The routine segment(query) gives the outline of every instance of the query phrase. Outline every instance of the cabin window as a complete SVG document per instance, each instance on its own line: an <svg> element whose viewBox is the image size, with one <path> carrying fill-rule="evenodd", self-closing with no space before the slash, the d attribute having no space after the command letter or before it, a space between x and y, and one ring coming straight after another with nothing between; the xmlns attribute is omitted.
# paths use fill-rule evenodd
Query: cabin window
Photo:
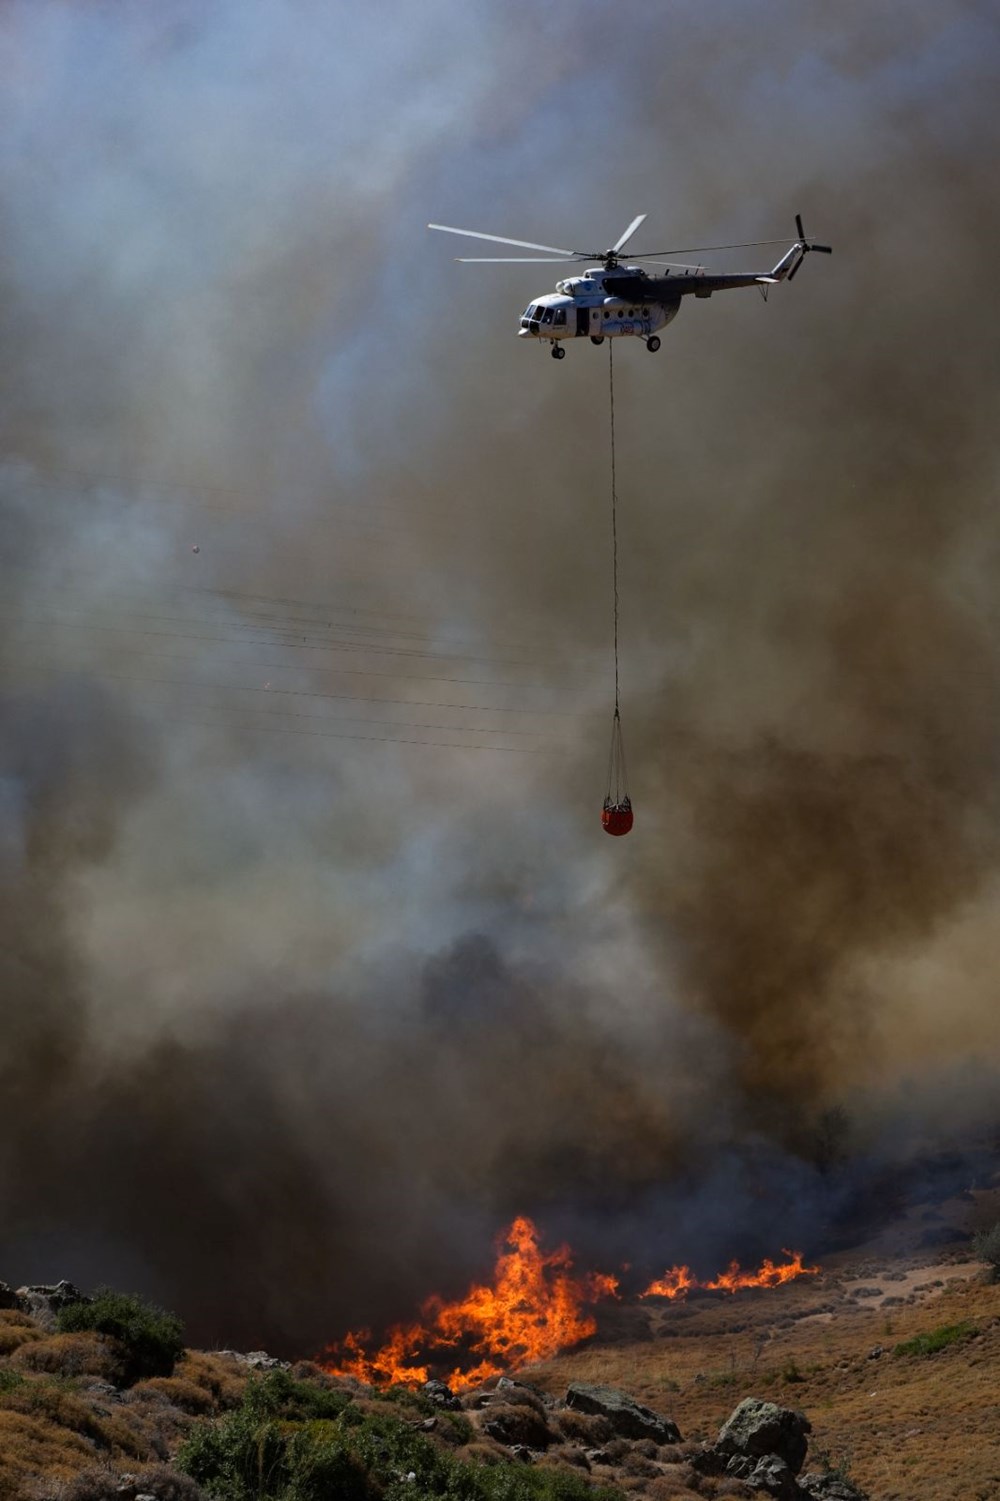
<svg viewBox="0 0 1000 1501"><path fill-rule="evenodd" d="M555 311L553 322L557 326L565 326L566 322L566 311L564 308L560 308Z"/></svg>
<svg viewBox="0 0 1000 1501"><path fill-rule="evenodd" d="M546 324L551 324L553 321L553 309L550 307L545 307L542 317L542 322Z"/></svg>

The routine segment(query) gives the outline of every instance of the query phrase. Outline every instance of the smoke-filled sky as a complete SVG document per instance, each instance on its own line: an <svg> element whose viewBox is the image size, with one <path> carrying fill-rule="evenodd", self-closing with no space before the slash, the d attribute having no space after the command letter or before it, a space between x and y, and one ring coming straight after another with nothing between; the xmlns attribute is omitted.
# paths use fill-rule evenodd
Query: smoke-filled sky
<svg viewBox="0 0 1000 1501"><path fill-rule="evenodd" d="M195 1338L309 1352L350 1325L403 1315L431 1288L454 1291L489 1264L492 1236L514 1211L595 1258L650 1267L819 1242L830 1207L830 1122L848 1122L840 1148L879 1164L992 1127L1000 1037L994 978L1000 958L1000 526L995 500L998 11L975 0L906 5L534 0L109 4L8 0L0 10L0 487L2 534L0 1276L14 1282L61 1276L138 1288L179 1309ZM514 338L519 311L558 274L538 266L457 266L462 242L426 232L428 219L547 243L608 244L643 210L636 250L780 237L801 211L807 232L836 246L767 301L748 291L685 304L656 358L627 340L615 352L625 732L637 826L626 841L600 832L612 694L607 350L580 343L560 365ZM782 246L718 262L764 269Z"/></svg>

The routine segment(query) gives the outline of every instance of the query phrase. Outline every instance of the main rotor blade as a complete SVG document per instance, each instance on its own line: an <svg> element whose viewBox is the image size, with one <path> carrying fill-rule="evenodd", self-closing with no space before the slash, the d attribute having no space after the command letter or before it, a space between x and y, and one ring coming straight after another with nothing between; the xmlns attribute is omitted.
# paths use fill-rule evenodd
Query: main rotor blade
<svg viewBox="0 0 1000 1501"><path fill-rule="evenodd" d="M740 248L751 248L779 244L788 244L789 237L785 236L781 238L752 242L737 242L732 244L692 247L683 247L629 255L629 260L638 260L692 253L700 253Z"/></svg>
<svg viewBox="0 0 1000 1501"><path fill-rule="evenodd" d="M497 264L501 263L514 264L546 264L556 266L569 263L576 264L578 259L577 257L562 258L558 257L457 257L455 262L464 263L488 263Z"/></svg>
<svg viewBox="0 0 1000 1501"><path fill-rule="evenodd" d="M547 251L557 255L572 257L580 253L564 247L556 247L469 230L436 224L427 224L429 229L525 248Z"/></svg>
<svg viewBox="0 0 1000 1501"><path fill-rule="evenodd" d="M611 250L616 253L621 250L643 222L647 216L646 214L639 214L632 222Z"/></svg>

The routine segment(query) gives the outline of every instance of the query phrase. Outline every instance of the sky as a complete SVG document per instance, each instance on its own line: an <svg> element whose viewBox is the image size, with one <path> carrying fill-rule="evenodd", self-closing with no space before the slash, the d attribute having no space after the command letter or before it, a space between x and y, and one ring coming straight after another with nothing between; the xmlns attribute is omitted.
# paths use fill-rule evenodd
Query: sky
<svg viewBox="0 0 1000 1501"><path fill-rule="evenodd" d="M915 1175L931 1152L990 1139L996 1123L998 905L996 343L990 323L999 19L985 2L934 0L894 10L770 1L690 3L377 3L74 4L10 0L0 10L0 605L2 972L0 1277L123 1284L177 1307L195 1338L308 1353L349 1326L403 1316L430 1290L456 1291L490 1264L493 1236L521 1211L594 1262L715 1269L732 1255L772 1254L796 1235L810 1254L874 1174ZM613 703L608 347L572 346L561 363L515 337L519 313L563 268L456 265L464 243L426 230L430 221L547 243L610 244L643 211L640 250L792 236L795 213L834 256L810 258L793 285L687 301L655 356L626 340L615 351L623 727L637 822L626 840L599 829ZM779 245L713 259L712 266L766 269Z"/></svg>

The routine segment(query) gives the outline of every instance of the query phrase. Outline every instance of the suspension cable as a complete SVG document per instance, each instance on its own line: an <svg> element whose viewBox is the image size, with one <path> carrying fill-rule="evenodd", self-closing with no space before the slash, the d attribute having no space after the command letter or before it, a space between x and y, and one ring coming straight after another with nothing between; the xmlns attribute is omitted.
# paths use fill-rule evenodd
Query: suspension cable
<svg viewBox="0 0 1000 1501"><path fill-rule="evenodd" d="M618 575L617 514L615 423L613 355L613 340L609 340L610 445L611 483L611 515L612 531L614 650L615 720L619 720L619 598Z"/></svg>

